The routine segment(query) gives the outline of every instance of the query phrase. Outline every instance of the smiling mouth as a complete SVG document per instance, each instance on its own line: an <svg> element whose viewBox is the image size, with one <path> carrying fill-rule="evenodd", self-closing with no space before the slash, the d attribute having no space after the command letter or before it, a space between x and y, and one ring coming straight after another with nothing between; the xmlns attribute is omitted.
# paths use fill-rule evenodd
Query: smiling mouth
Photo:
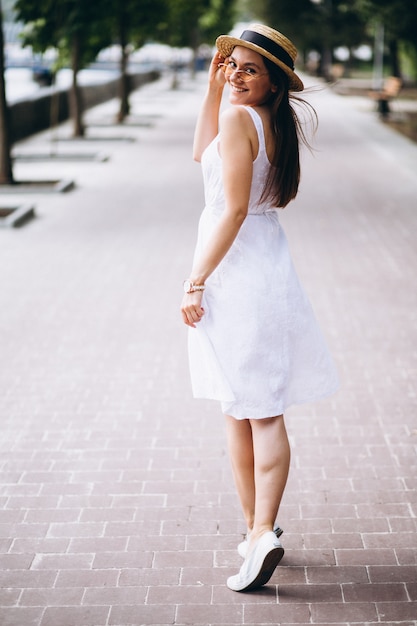
<svg viewBox="0 0 417 626"><path fill-rule="evenodd" d="M241 87L238 86L231 83L230 82L231 88L232 86L233 91L240 93L245 92L246 90L245 88Z"/></svg>

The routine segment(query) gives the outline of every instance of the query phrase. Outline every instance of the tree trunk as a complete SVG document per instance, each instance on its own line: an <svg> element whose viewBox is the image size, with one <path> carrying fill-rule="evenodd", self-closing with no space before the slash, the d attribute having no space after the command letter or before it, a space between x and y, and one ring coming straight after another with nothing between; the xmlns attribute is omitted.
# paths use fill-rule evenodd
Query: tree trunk
<svg viewBox="0 0 417 626"><path fill-rule="evenodd" d="M77 33L73 38L72 43L72 69L73 75L70 99L71 116L72 116L74 127L74 137L83 137L85 133L85 129L82 118L82 97L77 78L80 67L81 53L81 46L80 37Z"/></svg>
<svg viewBox="0 0 417 626"><path fill-rule="evenodd" d="M391 65L392 76L399 77L397 78L402 78L400 64L398 48L398 41L395 39L391 39L389 42L389 46Z"/></svg>
<svg viewBox="0 0 417 626"><path fill-rule="evenodd" d="M126 13L124 9L123 3L121 3L119 15L119 41L121 48L120 73L119 93L120 101L120 107L117 119L120 122L124 122L123 121L130 111L129 97L130 87L129 75L127 74L128 56L128 26Z"/></svg>
<svg viewBox="0 0 417 626"><path fill-rule="evenodd" d="M130 83L129 76L127 72L128 55L126 46L122 46L122 52L120 64L120 80L119 87L120 107L117 120L122 123L128 114L129 116L130 110L129 96L130 90Z"/></svg>
<svg viewBox="0 0 417 626"><path fill-rule="evenodd" d="M4 49L3 26L1 0L0 1L0 184L13 184L13 178L11 152L9 111L6 99L5 79L4 74L5 70L4 57Z"/></svg>

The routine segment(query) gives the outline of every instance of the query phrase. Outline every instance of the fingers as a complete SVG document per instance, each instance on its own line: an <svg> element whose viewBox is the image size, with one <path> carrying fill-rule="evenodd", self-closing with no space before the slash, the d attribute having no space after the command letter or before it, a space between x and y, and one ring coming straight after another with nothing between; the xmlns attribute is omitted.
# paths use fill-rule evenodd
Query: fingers
<svg viewBox="0 0 417 626"><path fill-rule="evenodd" d="M213 57L211 64L210 72L210 76L211 80L220 81L223 86L225 79L224 75L219 66L225 61L224 57L218 52L216 52Z"/></svg>
<svg viewBox="0 0 417 626"><path fill-rule="evenodd" d="M189 326L195 328L195 326L201 319L205 313L204 308L197 304L191 304L184 301L181 310L182 318L184 323Z"/></svg>
<svg viewBox="0 0 417 626"><path fill-rule="evenodd" d="M204 310L200 308L200 311L196 310L184 310L183 308L182 312L183 320L185 324L191 327L195 328L195 325L200 321L204 314Z"/></svg>
<svg viewBox="0 0 417 626"><path fill-rule="evenodd" d="M217 65L220 63L223 63L225 59L226 58L222 56L219 51L216 51L216 52L213 57L213 63Z"/></svg>

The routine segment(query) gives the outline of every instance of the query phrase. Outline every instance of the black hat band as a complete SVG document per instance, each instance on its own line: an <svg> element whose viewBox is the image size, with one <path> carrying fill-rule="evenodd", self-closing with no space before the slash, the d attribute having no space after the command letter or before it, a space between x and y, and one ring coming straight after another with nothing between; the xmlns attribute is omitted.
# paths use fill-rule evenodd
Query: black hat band
<svg viewBox="0 0 417 626"><path fill-rule="evenodd" d="M254 44L262 48L274 56L281 61L286 65L292 70L294 70L294 64L290 56L281 46L265 36L256 32L249 30L245 30L240 38L241 40L249 42Z"/></svg>

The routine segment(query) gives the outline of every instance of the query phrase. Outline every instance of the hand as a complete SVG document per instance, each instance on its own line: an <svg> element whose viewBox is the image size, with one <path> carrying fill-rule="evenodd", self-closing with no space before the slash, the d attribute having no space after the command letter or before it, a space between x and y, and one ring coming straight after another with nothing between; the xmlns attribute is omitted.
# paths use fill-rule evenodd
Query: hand
<svg viewBox="0 0 417 626"><path fill-rule="evenodd" d="M219 66L220 64L224 63L225 59L217 50L211 62L209 70L209 83L214 83L222 87L224 87L226 81L224 73Z"/></svg>
<svg viewBox="0 0 417 626"><path fill-rule="evenodd" d="M202 295L202 291L198 291L188 294L184 295L181 307L181 312L184 323L190 327L195 328L195 324L199 322L205 313L204 309L201 305Z"/></svg>

